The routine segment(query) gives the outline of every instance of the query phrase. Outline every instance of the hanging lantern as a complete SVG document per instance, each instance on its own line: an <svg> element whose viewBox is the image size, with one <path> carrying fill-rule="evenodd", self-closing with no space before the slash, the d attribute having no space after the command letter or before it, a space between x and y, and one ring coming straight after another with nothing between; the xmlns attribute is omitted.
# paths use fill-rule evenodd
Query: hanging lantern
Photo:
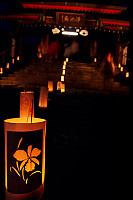
<svg viewBox="0 0 133 200"><path fill-rule="evenodd" d="M65 70L63 70L62 73L62 75L65 75Z"/></svg>
<svg viewBox="0 0 133 200"><path fill-rule="evenodd" d="M63 65L63 70L67 69L66 68L66 65Z"/></svg>
<svg viewBox="0 0 133 200"><path fill-rule="evenodd" d="M64 76L62 74L61 79L61 81L64 82Z"/></svg>
<svg viewBox="0 0 133 200"><path fill-rule="evenodd" d="M62 83L61 86L61 93L65 92L65 83Z"/></svg>
<svg viewBox="0 0 133 200"><path fill-rule="evenodd" d="M21 92L20 95L20 118L25 118L26 123L27 122L31 121L34 116L34 92L28 91L30 92Z"/></svg>
<svg viewBox="0 0 133 200"><path fill-rule="evenodd" d="M3 68L0 68L0 74L3 74Z"/></svg>
<svg viewBox="0 0 133 200"><path fill-rule="evenodd" d="M126 78L129 78L129 72L126 72Z"/></svg>
<svg viewBox="0 0 133 200"><path fill-rule="evenodd" d="M20 59L20 57L18 55L17 58L18 62Z"/></svg>
<svg viewBox="0 0 133 200"><path fill-rule="evenodd" d="M39 107L43 108L47 108L47 103L48 95L48 91L47 87L41 87L40 90L39 104Z"/></svg>
<svg viewBox="0 0 133 200"><path fill-rule="evenodd" d="M25 123L24 118L11 118L13 119L8 119L4 121L5 136L5 200L28 200L30 199L39 200L42 198L44 191L45 167L45 147L46 125L46 120L37 118L33 118L32 123Z"/></svg>
<svg viewBox="0 0 133 200"><path fill-rule="evenodd" d="M7 70L8 68L9 70L9 66L10 66L8 62L6 65Z"/></svg>
<svg viewBox="0 0 133 200"><path fill-rule="evenodd" d="M61 87L62 83L63 82L59 81L57 83L57 90L61 90Z"/></svg>
<svg viewBox="0 0 133 200"><path fill-rule="evenodd" d="M49 92L53 92L53 81L48 81L48 90Z"/></svg>

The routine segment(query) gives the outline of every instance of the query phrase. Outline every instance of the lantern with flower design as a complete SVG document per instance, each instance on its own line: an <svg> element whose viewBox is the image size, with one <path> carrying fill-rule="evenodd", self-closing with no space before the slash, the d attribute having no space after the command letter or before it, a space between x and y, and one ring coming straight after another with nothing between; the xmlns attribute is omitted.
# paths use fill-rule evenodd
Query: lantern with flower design
<svg viewBox="0 0 133 200"><path fill-rule="evenodd" d="M34 118L34 114L31 120L26 120L26 117L20 115L20 118L14 118L8 119L4 121L5 143L5 200L30 200L34 199L35 200L39 200L42 198L44 191L45 167L45 147L46 125L46 120L38 118ZM33 108L33 114L34 112L34 106Z"/></svg>

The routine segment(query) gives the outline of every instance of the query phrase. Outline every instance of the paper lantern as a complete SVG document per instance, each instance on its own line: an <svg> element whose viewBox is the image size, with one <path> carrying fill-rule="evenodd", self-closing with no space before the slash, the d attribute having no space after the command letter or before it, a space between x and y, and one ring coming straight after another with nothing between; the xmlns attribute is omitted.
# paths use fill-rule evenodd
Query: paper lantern
<svg viewBox="0 0 133 200"><path fill-rule="evenodd" d="M66 62L68 62L68 60L70 59L66 58Z"/></svg>
<svg viewBox="0 0 133 200"><path fill-rule="evenodd" d="M46 124L46 120L37 118L33 118L32 123L25 123L24 118L11 118L13 119L8 119L4 121L5 145L5 194L6 200L30 200L34 199L35 200L39 200L42 198L44 191L45 167L45 146Z"/></svg>
<svg viewBox="0 0 133 200"><path fill-rule="evenodd" d="M0 68L0 74L3 74L3 68Z"/></svg>
<svg viewBox="0 0 133 200"><path fill-rule="evenodd" d="M62 75L65 75L65 70L63 70L62 73Z"/></svg>
<svg viewBox="0 0 133 200"><path fill-rule="evenodd" d="M64 65L68 64L66 63L68 62L64 61Z"/></svg>
<svg viewBox="0 0 133 200"><path fill-rule="evenodd" d="M18 62L20 59L20 57L18 55L17 58Z"/></svg>
<svg viewBox="0 0 133 200"><path fill-rule="evenodd" d="M40 90L39 104L39 107L46 108L47 108L47 103L48 95L48 91L47 87L41 87Z"/></svg>
<svg viewBox="0 0 133 200"><path fill-rule="evenodd" d="M123 67L122 68L121 66L120 71L123 72Z"/></svg>
<svg viewBox="0 0 133 200"><path fill-rule="evenodd" d="M57 83L57 90L61 90L61 87L62 83L63 82L59 81Z"/></svg>
<svg viewBox="0 0 133 200"><path fill-rule="evenodd" d="M97 62L97 58L94 58L94 62L96 63Z"/></svg>
<svg viewBox="0 0 133 200"><path fill-rule="evenodd" d="M126 78L130 77L129 76L129 72L126 72Z"/></svg>
<svg viewBox="0 0 133 200"><path fill-rule="evenodd" d="M48 81L48 91L51 92L53 91L53 81Z"/></svg>
<svg viewBox="0 0 133 200"><path fill-rule="evenodd" d="M61 81L64 82L64 76L62 74L61 79Z"/></svg>
<svg viewBox="0 0 133 200"><path fill-rule="evenodd" d="M20 95L20 118L24 118L26 119L26 123L27 122L31 121L34 116L34 92L28 91L30 92L26 91L28 92L21 92Z"/></svg>
<svg viewBox="0 0 133 200"><path fill-rule="evenodd" d="M8 68L9 70L9 66L10 66L8 62L6 65L7 70Z"/></svg>
<svg viewBox="0 0 133 200"><path fill-rule="evenodd" d="M65 92L65 83L62 83L61 86L61 93Z"/></svg>
<svg viewBox="0 0 133 200"><path fill-rule="evenodd" d="M118 67L119 68L121 68L121 64L119 62Z"/></svg>
<svg viewBox="0 0 133 200"><path fill-rule="evenodd" d="M15 63L15 59L13 57L12 62L13 65Z"/></svg>
<svg viewBox="0 0 133 200"><path fill-rule="evenodd" d="M66 68L66 65L63 65L63 70L67 69Z"/></svg>

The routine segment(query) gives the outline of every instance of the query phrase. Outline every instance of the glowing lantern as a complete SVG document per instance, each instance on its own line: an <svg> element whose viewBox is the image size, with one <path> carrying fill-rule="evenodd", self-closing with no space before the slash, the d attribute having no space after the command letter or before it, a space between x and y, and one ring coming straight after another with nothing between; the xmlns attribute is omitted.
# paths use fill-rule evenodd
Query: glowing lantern
<svg viewBox="0 0 133 200"><path fill-rule="evenodd" d="M122 68L121 66L120 71L123 72L123 67Z"/></svg>
<svg viewBox="0 0 133 200"><path fill-rule="evenodd" d="M66 63L68 62L64 61L64 65L68 64Z"/></svg>
<svg viewBox="0 0 133 200"><path fill-rule="evenodd" d="M126 78L130 77L129 76L129 72L126 72Z"/></svg>
<svg viewBox="0 0 133 200"><path fill-rule="evenodd" d="M12 59L12 64L16 63L15 62L15 59Z"/></svg>
<svg viewBox="0 0 133 200"><path fill-rule="evenodd" d="M64 76L62 74L61 79L61 81L64 82Z"/></svg>
<svg viewBox="0 0 133 200"><path fill-rule="evenodd" d="M30 91L28 92L21 92L20 95L20 118L25 118L26 122L27 122L31 121L34 116L34 92L30 92Z"/></svg>
<svg viewBox="0 0 133 200"><path fill-rule="evenodd" d="M61 93L65 92L65 83L62 83L61 86Z"/></svg>
<svg viewBox="0 0 133 200"><path fill-rule="evenodd" d="M17 58L18 62L20 59L20 57L18 55Z"/></svg>
<svg viewBox="0 0 133 200"><path fill-rule="evenodd" d="M47 103L48 95L48 91L47 87L41 87L40 90L39 104L39 107L46 108L47 108Z"/></svg>
<svg viewBox="0 0 133 200"><path fill-rule="evenodd" d="M48 91L51 92L53 91L53 81L48 81Z"/></svg>
<svg viewBox="0 0 133 200"><path fill-rule="evenodd" d="M62 73L62 75L65 75L65 70L63 70Z"/></svg>
<svg viewBox="0 0 133 200"><path fill-rule="evenodd" d="M66 68L66 65L63 65L63 70L67 69Z"/></svg>
<svg viewBox="0 0 133 200"><path fill-rule="evenodd" d="M66 62L68 62L68 58L66 58Z"/></svg>
<svg viewBox="0 0 133 200"><path fill-rule="evenodd" d="M61 87L62 83L63 82L59 81L57 83L57 90L61 90Z"/></svg>
<svg viewBox="0 0 133 200"><path fill-rule="evenodd" d="M7 63L6 68L9 69L9 63Z"/></svg>
<svg viewBox="0 0 133 200"><path fill-rule="evenodd" d="M24 118L11 118L13 119L8 119L4 121L5 136L5 192L6 200L28 200L30 199L39 200L42 198L44 191L45 167L45 147L46 125L46 120L38 118L33 118L32 123L25 123Z"/></svg>
<svg viewBox="0 0 133 200"><path fill-rule="evenodd" d="M3 74L3 68L0 68L0 74Z"/></svg>
<svg viewBox="0 0 133 200"><path fill-rule="evenodd" d="M94 62L96 63L97 62L97 58L94 58Z"/></svg>
<svg viewBox="0 0 133 200"><path fill-rule="evenodd" d="M121 68L121 64L119 62L118 68Z"/></svg>

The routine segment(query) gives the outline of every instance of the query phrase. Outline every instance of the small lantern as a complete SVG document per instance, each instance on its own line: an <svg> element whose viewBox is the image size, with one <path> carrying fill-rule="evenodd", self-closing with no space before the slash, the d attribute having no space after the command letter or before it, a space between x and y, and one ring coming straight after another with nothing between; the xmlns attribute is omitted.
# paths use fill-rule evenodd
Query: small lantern
<svg viewBox="0 0 133 200"><path fill-rule="evenodd" d="M48 90L49 92L53 92L53 81L48 81Z"/></svg>
<svg viewBox="0 0 133 200"><path fill-rule="evenodd" d="M20 118L25 118L26 122L27 122L31 121L34 116L34 92L28 91L30 92L21 92L20 95Z"/></svg>
<svg viewBox="0 0 133 200"><path fill-rule="evenodd" d="M13 65L15 63L15 59L13 57L12 62Z"/></svg>
<svg viewBox="0 0 133 200"><path fill-rule="evenodd" d="M129 78L129 72L126 72L126 78Z"/></svg>
<svg viewBox="0 0 133 200"><path fill-rule="evenodd" d="M65 92L65 83L62 83L61 86L61 93Z"/></svg>
<svg viewBox="0 0 133 200"><path fill-rule="evenodd" d="M59 81L57 83L57 90L61 90L61 87L62 83L63 82Z"/></svg>
<svg viewBox="0 0 133 200"><path fill-rule="evenodd" d="M39 104L39 107L43 108L47 108L47 103L48 95L48 91L47 87L41 87L40 90Z"/></svg>
<svg viewBox="0 0 133 200"><path fill-rule="evenodd" d="M66 63L68 62L64 61L64 65L68 64Z"/></svg>
<svg viewBox="0 0 133 200"><path fill-rule="evenodd" d="M19 55L18 57L17 55L17 61L21 60L20 59Z"/></svg>
<svg viewBox="0 0 133 200"><path fill-rule="evenodd" d="M121 64L119 62L118 67L119 68L121 68Z"/></svg>
<svg viewBox="0 0 133 200"><path fill-rule="evenodd" d="M0 74L3 74L3 68L0 68Z"/></svg>
<svg viewBox="0 0 133 200"><path fill-rule="evenodd" d="M63 70L67 69L66 68L66 65L63 65Z"/></svg>
<svg viewBox="0 0 133 200"><path fill-rule="evenodd" d="M62 75L65 75L65 70L63 70L62 73Z"/></svg>
<svg viewBox="0 0 133 200"><path fill-rule="evenodd" d="M66 62L70 61L68 60L70 59L66 58Z"/></svg>
<svg viewBox="0 0 133 200"><path fill-rule="evenodd" d="M39 200L42 198L44 191L45 167L45 147L46 125L46 120L38 118L33 118L32 123L25 123L25 120L22 118L11 118L13 119L8 119L4 121L5 136L5 200L28 200L30 199Z"/></svg>
<svg viewBox="0 0 133 200"><path fill-rule="evenodd" d="M7 70L8 68L9 70L9 66L10 66L8 62L6 65Z"/></svg>
<svg viewBox="0 0 133 200"><path fill-rule="evenodd" d="M61 81L64 82L64 76L62 74L61 79Z"/></svg>
<svg viewBox="0 0 133 200"><path fill-rule="evenodd" d="M120 71L123 72L123 67L122 68L121 66Z"/></svg>
<svg viewBox="0 0 133 200"><path fill-rule="evenodd" d="M97 58L94 58L94 63L98 62L97 61Z"/></svg>

